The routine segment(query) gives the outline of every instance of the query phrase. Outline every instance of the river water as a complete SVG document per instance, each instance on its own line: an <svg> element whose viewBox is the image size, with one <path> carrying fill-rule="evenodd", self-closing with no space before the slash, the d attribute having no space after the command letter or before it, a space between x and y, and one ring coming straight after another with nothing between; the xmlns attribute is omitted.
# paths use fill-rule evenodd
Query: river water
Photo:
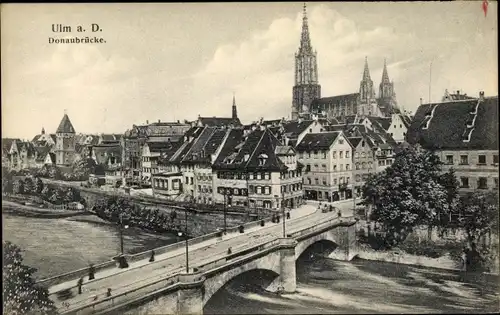
<svg viewBox="0 0 500 315"><path fill-rule="evenodd" d="M355 260L351 262L338 261L325 257L314 257L313 260L300 259L297 263L297 289L296 293L279 296L273 293L267 292L258 286L248 285L243 276L235 278L215 294L204 307L204 314L323 314L356 313L463 313L494 312L499 310L498 283L491 279L482 281L474 277L469 277L462 282L459 276L449 271L365 260Z"/></svg>

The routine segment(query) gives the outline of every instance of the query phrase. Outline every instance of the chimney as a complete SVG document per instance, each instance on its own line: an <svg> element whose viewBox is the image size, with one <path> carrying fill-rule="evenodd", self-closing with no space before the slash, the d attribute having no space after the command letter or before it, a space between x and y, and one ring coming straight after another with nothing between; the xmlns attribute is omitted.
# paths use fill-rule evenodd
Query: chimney
<svg viewBox="0 0 500 315"><path fill-rule="evenodd" d="M421 97L420 99L420 105L424 104L423 103L423 99Z"/></svg>
<svg viewBox="0 0 500 315"><path fill-rule="evenodd" d="M484 91L480 91L479 95L479 99L482 101L484 101Z"/></svg>
<svg viewBox="0 0 500 315"><path fill-rule="evenodd" d="M302 121L302 119L300 116L298 119L298 120L299 125Z"/></svg>
<svg viewBox="0 0 500 315"><path fill-rule="evenodd" d="M162 122L160 121L162 120L158 119L158 123Z"/></svg>
<svg viewBox="0 0 500 315"><path fill-rule="evenodd" d="M146 124L149 124L149 122L150 121L146 120Z"/></svg>
<svg viewBox="0 0 500 315"><path fill-rule="evenodd" d="M244 160L246 163L249 159L250 155L249 154L245 154L244 156Z"/></svg>
<svg viewBox="0 0 500 315"><path fill-rule="evenodd" d="M216 158L216 154L211 154L211 164L213 164L215 162Z"/></svg>
<svg viewBox="0 0 500 315"><path fill-rule="evenodd" d="M460 95L460 90L457 90L457 95Z"/></svg>
<svg viewBox="0 0 500 315"><path fill-rule="evenodd" d="M180 123L180 120L177 120L177 123Z"/></svg>

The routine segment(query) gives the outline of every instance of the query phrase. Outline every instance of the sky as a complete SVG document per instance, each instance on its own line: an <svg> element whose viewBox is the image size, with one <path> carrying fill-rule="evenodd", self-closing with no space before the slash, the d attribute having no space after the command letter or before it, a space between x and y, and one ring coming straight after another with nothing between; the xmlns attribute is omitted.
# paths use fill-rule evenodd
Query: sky
<svg viewBox="0 0 500 315"><path fill-rule="evenodd" d="M157 121L194 120L199 116L230 117L233 94L236 100L238 115L244 124L263 118L269 119L290 117L294 79L294 55L299 48L303 5L299 2L269 3L47 4L2 4L1 9L1 41L2 137L33 138L43 128L53 134L66 111L78 133L122 133L133 126ZM487 17L482 10L481 1L453 2L345 2L314 2L307 5L311 42L318 55L319 82L324 97L358 92L366 55L377 94L385 57L390 78L394 83L398 104L406 110L415 112L422 98L424 103L430 100L439 102L446 89L476 96L483 90L486 96L498 95L497 2L490 2ZM95 36L104 38L104 44L49 44L49 37L57 38ZM53 23L72 26L72 33L52 33ZM103 30L93 34L89 28L93 22ZM75 32L77 25L82 25L86 33Z"/></svg>

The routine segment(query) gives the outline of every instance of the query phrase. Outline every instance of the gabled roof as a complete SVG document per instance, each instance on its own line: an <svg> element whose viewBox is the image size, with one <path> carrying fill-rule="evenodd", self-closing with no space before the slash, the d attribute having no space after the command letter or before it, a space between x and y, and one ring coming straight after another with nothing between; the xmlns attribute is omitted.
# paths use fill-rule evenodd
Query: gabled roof
<svg viewBox="0 0 500 315"><path fill-rule="evenodd" d="M322 150L328 150L342 132L323 132L321 133L312 133L306 134L302 140L296 147L297 151L301 151Z"/></svg>
<svg viewBox="0 0 500 315"><path fill-rule="evenodd" d="M407 129L410 127L412 120L413 119L409 116L404 114L400 114L401 119L403 122L403 123Z"/></svg>
<svg viewBox="0 0 500 315"><path fill-rule="evenodd" d="M198 137L189 150L184 156L181 161L181 163L210 163L211 159L211 155L214 154L222 143L227 131L216 127L205 127L202 132Z"/></svg>
<svg viewBox="0 0 500 315"><path fill-rule="evenodd" d="M75 131L71 122L67 114L64 114L64 115L60 123L58 129L57 127L56 133L75 133Z"/></svg>
<svg viewBox="0 0 500 315"><path fill-rule="evenodd" d="M222 149L213 166L215 169L235 169L245 171L280 171L288 169L278 157L276 153L276 148L281 145L279 141L268 129L260 130L256 130L244 137L242 129L232 129ZM259 161L264 161L263 166Z"/></svg>
<svg viewBox="0 0 500 315"><path fill-rule="evenodd" d="M356 148L360 142L361 142L363 138L361 137L348 137L348 139L351 143L354 148Z"/></svg>
<svg viewBox="0 0 500 315"><path fill-rule="evenodd" d="M198 120L203 126L218 126L216 127L228 126L232 125L235 126L240 126L242 125L239 119L240 118L236 118L216 117L199 117Z"/></svg>
<svg viewBox="0 0 500 315"><path fill-rule="evenodd" d="M2 141L2 154L8 154L12 145L12 144L14 141L21 142L21 140L17 138L2 138L1 143ZM3 153L6 152L8 153Z"/></svg>
<svg viewBox="0 0 500 315"><path fill-rule="evenodd" d="M498 97L497 96L477 100L479 99L429 104L423 104L418 108L407 134L408 142L413 145L418 144L427 149L431 149L442 150L446 149L453 150L498 150ZM477 105L477 114L473 114L475 109ZM470 132L470 141L467 140ZM467 124L473 127L468 128Z"/></svg>
<svg viewBox="0 0 500 315"><path fill-rule="evenodd" d="M35 149L37 152L36 162L41 162L45 161L46 157L49 153L51 148L47 146L38 146L40 147L35 147Z"/></svg>
<svg viewBox="0 0 500 315"><path fill-rule="evenodd" d="M392 119L391 118L375 117L367 117L372 123L373 124L380 126L380 128L381 128L386 131L390 128Z"/></svg>
<svg viewBox="0 0 500 315"><path fill-rule="evenodd" d="M297 121L292 121L284 123L283 126L284 132L288 137L292 139L296 138L310 126L314 121L315 120L295 120Z"/></svg>

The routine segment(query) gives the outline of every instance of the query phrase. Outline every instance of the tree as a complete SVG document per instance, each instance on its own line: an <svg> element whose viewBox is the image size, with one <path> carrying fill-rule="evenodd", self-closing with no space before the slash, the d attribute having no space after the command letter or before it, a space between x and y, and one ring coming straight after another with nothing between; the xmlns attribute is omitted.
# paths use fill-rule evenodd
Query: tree
<svg viewBox="0 0 500 315"><path fill-rule="evenodd" d="M64 202L69 203L74 201L74 193L72 187L68 188L64 194L64 198L63 196Z"/></svg>
<svg viewBox="0 0 500 315"><path fill-rule="evenodd" d="M13 183L12 179L9 179L5 178L3 179L2 180L2 192L5 193L12 193L13 191Z"/></svg>
<svg viewBox="0 0 500 315"><path fill-rule="evenodd" d="M43 199L48 200L49 200L53 193L52 190L53 189L49 187L51 186L45 185L42 190L41 193Z"/></svg>
<svg viewBox="0 0 500 315"><path fill-rule="evenodd" d="M13 193L16 194L23 194L24 192L24 181L22 179L18 179L14 181L13 186Z"/></svg>
<svg viewBox="0 0 500 315"><path fill-rule="evenodd" d="M470 246L475 242L488 233L496 230L498 226L499 221L498 192L487 192L475 191L477 192L470 193L460 198L458 209L460 217L459 220L459 225L463 228L466 233L468 242Z"/></svg>
<svg viewBox="0 0 500 315"><path fill-rule="evenodd" d="M56 309L54 304L49 298L48 290L35 284L33 275L36 271L36 269L23 264L23 258L19 247L9 242L3 241L3 308L5 314L21 315L24 314L56 314Z"/></svg>
<svg viewBox="0 0 500 315"><path fill-rule="evenodd" d="M54 179L59 179L61 177L61 173L60 169L53 165L51 165L48 170L48 177Z"/></svg>
<svg viewBox="0 0 500 315"><path fill-rule="evenodd" d="M30 177L26 177L24 180L24 193L27 194L31 194L35 193L35 184L32 178Z"/></svg>
<svg viewBox="0 0 500 315"><path fill-rule="evenodd" d="M41 194L44 188L45 188L44 185L43 181L38 177L36 177L34 181L35 190L36 194Z"/></svg>
<svg viewBox="0 0 500 315"><path fill-rule="evenodd" d="M409 233L417 226L434 224L437 220L439 213L448 213L450 208L447 191L440 183L441 164L438 157L431 152L424 152L420 153L410 149L406 149L398 153L393 164L382 172L373 176L369 177L363 188L364 203L372 206L371 219L382 224L386 232L386 239L387 245L392 246L404 240Z"/></svg>

